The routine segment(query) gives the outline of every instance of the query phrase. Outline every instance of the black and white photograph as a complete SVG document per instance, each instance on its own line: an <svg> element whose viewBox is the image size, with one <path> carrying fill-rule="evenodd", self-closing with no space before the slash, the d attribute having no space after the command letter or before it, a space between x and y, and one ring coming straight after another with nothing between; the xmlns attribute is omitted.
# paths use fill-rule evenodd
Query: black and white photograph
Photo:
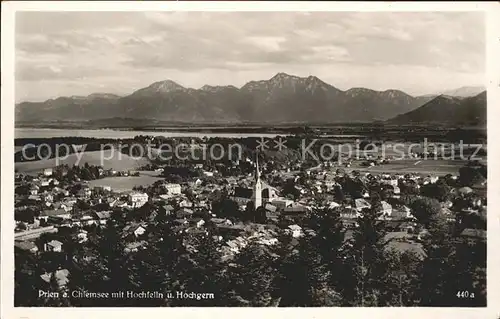
<svg viewBox="0 0 500 319"><path fill-rule="evenodd" d="M261 5L244 12L233 2L230 10L135 10L87 11L83 10L16 11L13 35L13 103L1 105L12 113L12 153L7 150L13 185L1 185L12 190L12 198L2 196L2 221L14 238L2 237L2 247L10 246L12 267L1 271L13 276L13 307L484 307L491 306L487 259L487 241L487 225L491 217L498 224L498 215L488 209L488 151L487 116L487 13L483 10L457 11L336 11L302 10L268 11Z"/></svg>

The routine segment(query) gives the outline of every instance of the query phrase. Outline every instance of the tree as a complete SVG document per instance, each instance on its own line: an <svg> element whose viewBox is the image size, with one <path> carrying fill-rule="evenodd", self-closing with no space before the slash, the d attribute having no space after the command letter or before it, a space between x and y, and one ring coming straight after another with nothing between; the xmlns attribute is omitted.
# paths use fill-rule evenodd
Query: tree
<svg viewBox="0 0 500 319"><path fill-rule="evenodd" d="M276 274L276 270L272 267L274 258L266 247L252 241L248 246L243 249L237 256L233 264L229 269L229 277L231 280L229 284L229 293L232 297L229 301L229 306L255 306L259 307L272 305L273 301L273 284Z"/></svg>
<svg viewBox="0 0 500 319"><path fill-rule="evenodd" d="M411 250L407 250L402 252L395 249L390 250L385 252L385 263L386 267L385 282L385 289L382 290L379 298L379 302L381 306L398 306L402 307L413 306L418 306L418 299L417 292L420 282L419 272L421 267L421 257L415 252Z"/></svg>
<svg viewBox="0 0 500 319"><path fill-rule="evenodd" d="M457 271L455 275L456 281L460 283L460 287L461 291L466 291L468 286L475 295L474 298L456 300L462 306L486 306L486 299L487 263L486 265L487 257L486 242L482 240L475 240L469 241L466 239L457 240L455 258L457 267Z"/></svg>
<svg viewBox="0 0 500 319"><path fill-rule="evenodd" d="M38 290L42 288L39 285L41 281L40 276L40 272L38 269L38 262L36 257L28 252L22 251L16 248L14 261L15 263L15 270L14 277L15 281L14 298L14 305L24 307L35 306L40 305L40 300L38 296Z"/></svg>
<svg viewBox="0 0 500 319"><path fill-rule="evenodd" d="M221 199L212 203L212 211L220 218L240 218L241 216L241 212L240 212L238 204L233 200L224 195Z"/></svg>
<svg viewBox="0 0 500 319"><path fill-rule="evenodd" d="M345 197L344 193L342 189L343 188L339 186L335 186L334 190L334 194L335 200L340 201L338 202L343 202L345 201Z"/></svg>
<svg viewBox="0 0 500 319"><path fill-rule="evenodd" d="M411 205L412 211L413 216L416 218L419 223L426 227L428 227L434 217L435 218L439 213L440 215L441 207L439 201L433 198L425 197L420 197L414 201Z"/></svg>
<svg viewBox="0 0 500 319"><path fill-rule="evenodd" d="M194 234L191 240L193 246L192 250L185 256L185 266L181 273L184 290L200 293L213 293L216 299L188 300L179 300L174 303L175 306L224 306L229 297L228 291L229 279L227 275L227 265L222 261L221 243L213 239L213 233Z"/></svg>
<svg viewBox="0 0 500 319"><path fill-rule="evenodd" d="M92 234L89 238L88 245L83 249L76 252L72 258L70 263L69 290L74 291L105 292L110 293L131 290L129 275L127 268L127 255L124 254L124 245L121 235L121 230L115 221L111 220L107 225L100 235ZM124 306L129 305L133 301L129 299L86 298L85 298L72 298L71 302L75 305L88 306Z"/></svg>
<svg viewBox="0 0 500 319"><path fill-rule="evenodd" d="M420 194L420 190L417 183L413 181L407 181L399 183L399 184L401 195L418 195Z"/></svg>
<svg viewBox="0 0 500 319"><path fill-rule="evenodd" d="M279 275L276 281L276 286L277 292L281 298L280 306L292 307L321 306L331 306L335 305L335 294L331 289L328 282L329 276L329 272L328 267L318 247L314 244L311 236L307 236L300 239L298 247L286 255L281 257L279 268Z"/></svg>
<svg viewBox="0 0 500 319"><path fill-rule="evenodd" d="M441 202L443 202L449 199L451 194L451 192L450 194L451 188L443 181L439 181L436 183L430 183L426 185L422 186L421 191L422 196L428 197L430 198L434 198Z"/></svg>
<svg viewBox="0 0 500 319"><path fill-rule="evenodd" d="M288 196L288 195L292 197L292 199L296 199L299 198L300 194L300 192L295 186L296 184L293 179L288 179L283 186L283 194L284 196Z"/></svg>
<svg viewBox="0 0 500 319"><path fill-rule="evenodd" d="M473 166L472 164L469 164L459 169L459 179L460 183L464 186L472 186L475 184L482 182L486 180L486 166L482 165Z"/></svg>
<svg viewBox="0 0 500 319"><path fill-rule="evenodd" d="M262 205L255 210L253 220L256 223L265 224L267 221L267 217L266 210Z"/></svg>
<svg viewBox="0 0 500 319"><path fill-rule="evenodd" d="M26 230L27 228L26 224L24 223L20 223L18 227L20 230Z"/></svg>
<svg viewBox="0 0 500 319"><path fill-rule="evenodd" d="M44 307L59 307L70 306L69 299L67 298L67 294L63 287L61 287L56 276L56 272L54 270L50 275L49 283L45 285L46 287L43 291L48 291L53 293L57 295L46 297L42 297L42 303Z"/></svg>
<svg viewBox="0 0 500 319"><path fill-rule="evenodd" d="M130 253L130 257L127 262L126 266L129 272L129 277L131 284L131 290L136 291L160 291L164 292L171 291L172 287L170 285L171 277L167 270L163 266L163 261L157 251L148 247L148 249L140 249L136 252ZM170 301L168 298L164 299L158 299L153 298L149 299L131 299L131 305L142 306L168 306Z"/></svg>
<svg viewBox="0 0 500 319"><path fill-rule="evenodd" d="M345 193L349 194L352 198L358 198L363 196L363 194L367 189L367 188L364 182L360 179L359 178L353 179L346 177L342 186Z"/></svg>
<svg viewBox="0 0 500 319"><path fill-rule="evenodd" d="M249 201L246 205L245 210L243 216L243 220L246 221L255 221L255 215L256 211L254 206L254 202L253 201Z"/></svg>
<svg viewBox="0 0 500 319"><path fill-rule="evenodd" d="M417 296L420 301L420 306L452 306L456 297L456 291L453 291L454 283L453 266L451 257L454 253L454 249L451 241L452 239L448 231L444 228L440 229L436 227L429 230L429 235L424 240L423 247L426 256L422 264L420 275L420 286L417 292Z"/></svg>
<svg viewBox="0 0 500 319"><path fill-rule="evenodd" d="M385 274L386 268L384 257L384 251L386 243L384 238L386 234L383 224L377 220L380 216L379 209L372 204L371 209L363 209L361 216L357 220L358 226L355 230L347 252L341 280L342 293L344 298L344 303L349 305L368 306L376 306L380 305L379 299L384 289L385 284L383 279Z"/></svg>

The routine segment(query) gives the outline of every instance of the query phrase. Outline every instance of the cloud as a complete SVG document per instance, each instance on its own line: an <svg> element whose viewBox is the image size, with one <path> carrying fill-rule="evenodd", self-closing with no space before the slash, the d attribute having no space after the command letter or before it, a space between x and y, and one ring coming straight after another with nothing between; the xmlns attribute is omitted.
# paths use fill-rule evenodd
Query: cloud
<svg viewBox="0 0 500 319"><path fill-rule="evenodd" d="M110 12L18 12L16 18L16 80L20 96L43 100L46 96L69 95L83 78L87 89L109 87L109 92L117 87L126 88L146 86L155 80L169 79L193 86L206 83L215 85L233 81L237 83L269 77L280 71L329 76L324 72L340 70L349 74L349 69L367 73L364 77L341 79L349 86L377 87L381 83L393 83L394 88L415 86L414 92L420 90L439 91L435 86L450 78L469 80L484 73L485 35L484 14L476 12L402 12L396 13L376 12ZM431 78L422 83L416 83L411 78L413 74L404 70L425 70ZM331 77L331 84L337 85L340 79ZM398 74L397 76L384 71L384 67ZM44 85L27 83L43 80ZM440 70L431 77L429 70ZM22 90L26 87L31 87L29 94ZM364 83L371 78L374 83ZM383 72L375 76L373 72Z"/></svg>
<svg viewBox="0 0 500 319"><path fill-rule="evenodd" d="M287 38L283 37L279 37L259 36L249 36L251 37L246 37L245 40L259 48L265 51L280 51L281 47L281 43L285 42Z"/></svg>
<svg viewBox="0 0 500 319"><path fill-rule="evenodd" d="M333 45L325 45L321 46L316 46L310 47L313 53L305 57L307 60L320 61L324 60L326 61L330 60L337 61L349 61L350 59L348 50L346 48Z"/></svg>

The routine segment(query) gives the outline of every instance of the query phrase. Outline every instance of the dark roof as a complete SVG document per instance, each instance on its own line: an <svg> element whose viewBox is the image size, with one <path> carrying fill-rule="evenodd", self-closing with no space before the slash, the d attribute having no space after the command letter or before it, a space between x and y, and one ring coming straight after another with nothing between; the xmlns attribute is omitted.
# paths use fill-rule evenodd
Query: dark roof
<svg viewBox="0 0 500 319"><path fill-rule="evenodd" d="M107 211L100 211L102 212L97 212L95 213L98 218L101 219L106 219L110 218L111 212Z"/></svg>
<svg viewBox="0 0 500 319"><path fill-rule="evenodd" d="M271 212L275 212L277 209L277 207L271 204L268 203L263 207L267 210Z"/></svg>
<svg viewBox="0 0 500 319"><path fill-rule="evenodd" d="M487 235L486 230L479 229L475 229L467 228L468 229L464 229L460 235L465 237L478 238L482 239L486 239Z"/></svg>
<svg viewBox="0 0 500 319"><path fill-rule="evenodd" d="M226 222L227 220L228 219L220 218L213 218L209 219L214 223L217 224L221 224Z"/></svg>
<svg viewBox="0 0 500 319"><path fill-rule="evenodd" d="M233 234L238 233L244 232L245 230L245 229L244 225L238 225L240 224L235 225L217 224L216 225L216 226L219 230L228 232Z"/></svg>
<svg viewBox="0 0 500 319"><path fill-rule="evenodd" d="M234 229L238 229L243 230L247 227L245 225L241 224L237 224L233 225L218 225L218 228L223 228Z"/></svg>
<svg viewBox="0 0 500 319"><path fill-rule="evenodd" d="M279 218L280 214L275 212L267 211L266 212L266 218L277 220Z"/></svg>
<svg viewBox="0 0 500 319"><path fill-rule="evenodd" d="M193 214L193 210L185 208L184 208L177 210L175 214L177 217L182 216L188 216Z"/></svg>
<svg viewBox="0 0 500 319"><path fill-rule="evenodd" d="M40 216L55 216L69 214L63 209L55 209L53 210L45 210L41 212Z"/></svg>
<svg viewBox="0 0 500 319"><path fill-rule="evenodd" d="M406 219L407 217L407 212L398 210L393 210L391 216L394 219Z"/></svg>
<svg viewBox="0 0 500 319"><path fill-rule="evenodd" d="M252 198L253 194L253 190L251 188L237 187L236 186L234 193L234 197L248 198L248 199Z"/></svg>

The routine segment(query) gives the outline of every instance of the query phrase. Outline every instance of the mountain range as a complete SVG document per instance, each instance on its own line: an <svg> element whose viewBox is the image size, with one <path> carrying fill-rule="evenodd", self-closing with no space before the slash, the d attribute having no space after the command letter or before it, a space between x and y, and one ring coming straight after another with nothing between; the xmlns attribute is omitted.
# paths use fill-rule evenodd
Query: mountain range
<svg viewBox="0 0 500 319"><path fill-rule="evenodd" d="M446 95L454 97L464 98L474 96L479 94L485 91L487 89L483 86L465 86L457 89L449 90L441 93L441 95Z"/></svg>
<svg viewBox="0 0 500 319"><path fill-rule="evenodd" d="M439 124L444 125L448 124L457 125L482 125L486 124L487 112L487 99L486 90L478 95L464 98L441 95L434 98L422 106L412 111L397 116L389 120L388 123L399 124Z"/></svg>
<svg viewBox="0 0 500 319"><path fill-rule="evenodd" d="M299 77L279 72L269 80L251 81L239 88L232 86L204 86L199 89L186 88L170 80L156 82L129 95L125 96L103 93L92 94L84 97L80 96L62 97L41 102L24 102L17 104L15 110L16 122L29 123L38 123L42 121L72 121L79 122L121 117L142 120L154 120L174 122L203 123L322 123L350 122L399 121L405 118L405 113L415 111L422 106L432 109L428 104L451 105L459 104L453 97L451 102L442 102L443 96L419 96L415 97L398 90L376 91L364 88L354 88L344 91L324 82L315 76ZM423 120L423 116L415 115L419 120ZM471 115L464 111L463 115Z"/></svg>

